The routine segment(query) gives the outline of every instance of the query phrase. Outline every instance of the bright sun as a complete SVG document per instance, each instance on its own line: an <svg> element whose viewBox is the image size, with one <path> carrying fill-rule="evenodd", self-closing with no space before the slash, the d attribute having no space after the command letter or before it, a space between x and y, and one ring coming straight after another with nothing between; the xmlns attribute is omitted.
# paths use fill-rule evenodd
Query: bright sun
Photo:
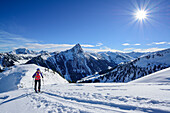
<svg viewBox="0 0 170 113"><path fill-rule="evenodd" d="M147 17L147 12L144 10L138 10L135 15L136 17L136 19L141 20L145 20Z"/></svg>

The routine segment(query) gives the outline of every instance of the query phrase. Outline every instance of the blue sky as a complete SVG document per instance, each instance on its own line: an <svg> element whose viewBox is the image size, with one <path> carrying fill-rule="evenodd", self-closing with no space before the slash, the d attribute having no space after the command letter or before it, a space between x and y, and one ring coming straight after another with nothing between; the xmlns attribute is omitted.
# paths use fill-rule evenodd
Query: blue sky
<svg viewBox="0 0 170 113"><path fill-rule="evenodd" d="M17 48L24 47L33 50L37 50L60 51L68 49L72 47L77 43L81 44L84 50L89 51L119 51L128 52L133 51L144 52L161 50L170 47L170 0L0 0L0 51L10 51ZM135 18L136 10L146 9L147 13L147 18L141 21Z"/></svg>

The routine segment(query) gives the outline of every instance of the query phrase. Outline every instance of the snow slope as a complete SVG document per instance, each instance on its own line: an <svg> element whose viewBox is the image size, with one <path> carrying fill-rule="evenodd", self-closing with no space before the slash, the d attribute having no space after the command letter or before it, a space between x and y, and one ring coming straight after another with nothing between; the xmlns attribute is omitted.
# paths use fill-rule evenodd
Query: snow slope
<svg viewBox="0 0 170 113"><path fill-rule="evenodd" d="M59 76L57 74L53 75L52 71L45 71L44 68L32 64L30 65L21 65L12 67L12 69L4 72L0 75L0 87L1 91L0 96L0 112L5 113L170 113L170 82L166 82L161 79L157 79L156 83L138 83L140 82L132 83L95 83L87 84L89 83L81 84L64 84L66 81ZM32 81L31 77L37 67L39 67L43 73L45 77L45 86L43 84L41 89L42 93L35 93L31 85ZM170 72L170 68L154 73L155 77L164 78L168 78L167 74ZM5 92L1 90L5 87L9 90L16 89L11 91ZM20 85L19 89L11 87L13 85L15 86ZM149 78L145 80L153 79ZM59 77L56 79L54 78Z"/></svg>
<svg viewBox="0 0 170 113"><path fill-rule="evenodd" d="M170 68L167 68L162 70L151 74L143 77L130 82L128 83L163 83L161 82L166 83L170 83Z"/></svg>
<svg viewBox="0 0 170 113"><path fill-rule="evenodd" d="M40 69L44 77L44 85L49 84L55 84L68 83L68 82L55 72L55 74L52 70L48 70L43 67L38 66L34 64L29 64L25 65L18 65L14 66L9 70L3 71L5 72L0 73L0 92L3 92L20 88L25 88L32 87L33 85L33 80L32 76L35 72L37 68L41 68Z"/></svg>
<svg viewBox="0 0 170 113"><path fill-rule="evenodd" d="M131 62L119 64L116 68L113 68L104 72L105 73L98 74L84 78L76 82L83 83L91 83L98 82L103 83L103 82L107 83L114 82L128 82L139 78L150 74L161 70L166 68L170 67L170 49L166 49L164 50L151 53L149 53L140 57L136 59Z"/></svg>
<svg viewBox="0 0 170 113"><path fill-rule="evenodd" d="M116 83L106 83L104 84L100 83L96 84L75 84L53 85L46 85L42 87L43 93L38 94L33 92L32 88L26 88L8 92L0 93L0 112L5 113L170 113L170 97L169 93L170 89L170 84L146 84L148 83L142 84L138 84Z"/></svg>

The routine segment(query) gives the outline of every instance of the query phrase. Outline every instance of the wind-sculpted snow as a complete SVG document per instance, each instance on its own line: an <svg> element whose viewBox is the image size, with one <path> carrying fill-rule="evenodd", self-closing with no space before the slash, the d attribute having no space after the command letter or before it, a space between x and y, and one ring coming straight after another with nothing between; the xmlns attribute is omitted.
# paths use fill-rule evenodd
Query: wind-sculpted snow
<svg viewBox="0 0 170 113"><path fill-rule="evenodd" d="M13 90L20 88L24 88L33 87L33 80L32 76L36 71L37 67L38 69L39 67L44 77L44 84L59 84L68 83L68 82L55 72L49 69L32 64L29 64L25 65L21 65L13 66L12 68L1 73L0 74L0 92L3 92ZM42 83L43 85L43 82Z"/></svg>
<svg viewBox="0 0 170 113"><path fill-rule="evenodd" d="M100 83L98 84L76 84L50 85L46 85L42 87L42 93L34 93L32 88L26 88L4 93L0 93L0 108L2 113L12 113L10 112L19 113L38 113L36 112L43 113L107 113L147 113L170 113L170 97L169 93L170 89L170 84L153 84L149 83L141 84L136 84L130 83L132 84L122 83L106 83L104 84Z"/></svg>

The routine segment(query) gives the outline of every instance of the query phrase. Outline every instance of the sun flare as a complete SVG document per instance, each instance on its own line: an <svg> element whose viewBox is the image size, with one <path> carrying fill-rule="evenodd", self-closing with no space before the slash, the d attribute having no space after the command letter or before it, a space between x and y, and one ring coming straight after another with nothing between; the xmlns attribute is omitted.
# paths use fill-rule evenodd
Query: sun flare
<svg viewBox="0 0 170 113"><path fill-rule="evenodd" d="M136 19L141 20L145 20L147 17L147 11L143 10L138 10L135 15L136 17Z"/></svg>

